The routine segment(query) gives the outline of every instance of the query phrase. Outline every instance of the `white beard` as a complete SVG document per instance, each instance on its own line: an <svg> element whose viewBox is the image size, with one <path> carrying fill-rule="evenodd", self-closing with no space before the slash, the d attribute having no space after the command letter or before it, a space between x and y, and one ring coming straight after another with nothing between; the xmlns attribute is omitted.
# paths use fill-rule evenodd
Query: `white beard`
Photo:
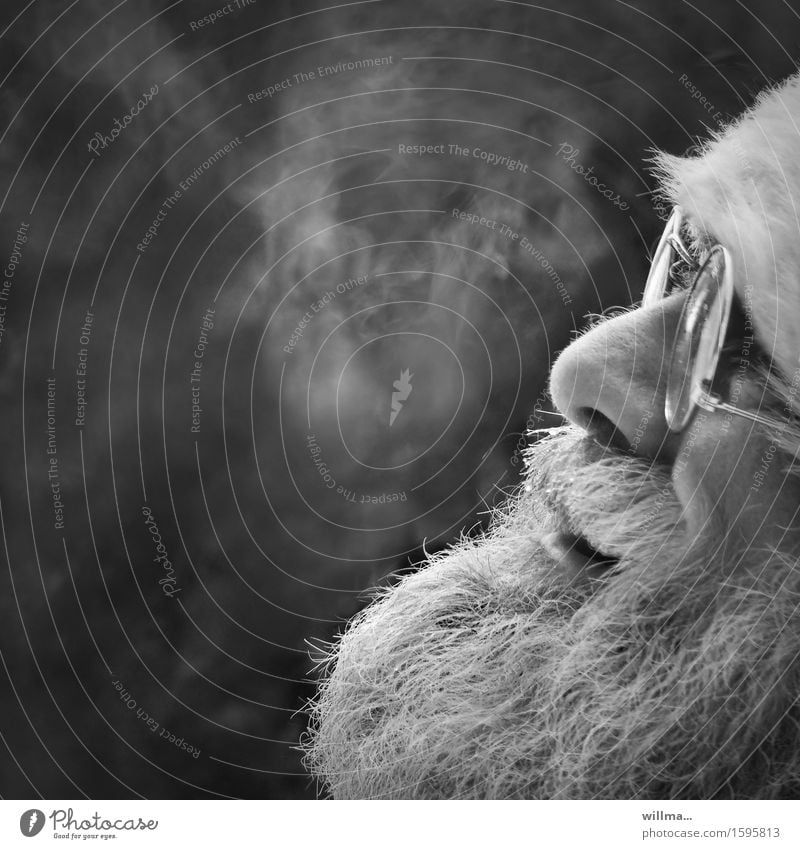
<svg viewBox="0 0 800 849"><path fill-rule="evenodd" d="M800 794L800 746L798 742L800 651L800 570L777 552L729 551L725 537L710 527L701 539L686 541L680 510L666 473L637 458L607 455L569 428L532 448L528 484L483 540L465 541L397 585L359 615L326 660L326 672L305 744L308 765L337 798L632 798L793 797ZM558 565L540 541L555 529L578 533L619 562L575 574Z"/></svg>

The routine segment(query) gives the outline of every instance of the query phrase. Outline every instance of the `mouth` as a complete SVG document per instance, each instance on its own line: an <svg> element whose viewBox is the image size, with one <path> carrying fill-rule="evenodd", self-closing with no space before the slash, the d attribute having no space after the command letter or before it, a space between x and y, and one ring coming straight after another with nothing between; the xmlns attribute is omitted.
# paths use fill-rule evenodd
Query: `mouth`
<svg viewBox="0 0 800 849"><path fill-rule="evenodd" d="M556 562L570 574L576 575L580 572L595 576L601 575L609 569L619 563L619 558L596 549L583 535L561 532L555 532L546 535L542 541L545 549Z"/></svg>

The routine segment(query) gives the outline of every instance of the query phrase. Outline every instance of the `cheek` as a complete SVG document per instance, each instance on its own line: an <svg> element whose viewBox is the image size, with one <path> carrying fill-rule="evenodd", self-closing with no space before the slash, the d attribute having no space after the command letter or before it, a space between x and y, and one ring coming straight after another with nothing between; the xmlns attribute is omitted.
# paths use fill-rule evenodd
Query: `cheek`
<svg viewBox="0 0 800 849"><path fill-rule="evenodd" d="M796 524L796 513L800 497L800 485L795 475L787 475L785 457L769 439L752 433L750 422L723 414L699 412L685 436L673 468L673 485L684 508L688 531L694 536L709 532L731 536L735 534L747 545L780 542L787 526Z"/></svg>

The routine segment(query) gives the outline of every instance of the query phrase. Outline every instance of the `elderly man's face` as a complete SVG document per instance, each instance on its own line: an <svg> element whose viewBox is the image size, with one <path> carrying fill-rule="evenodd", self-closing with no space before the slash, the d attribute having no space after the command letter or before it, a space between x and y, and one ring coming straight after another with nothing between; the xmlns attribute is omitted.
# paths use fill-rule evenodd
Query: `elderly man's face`
<svg viewBox="0 0 800 849"><path fill-rule="evenodd" d="M687 539L706 537L712 527L725 536L727 544L746 549L775 547L786 550L798 543L798 478L787 471L788 460L773 442L790 416L777 399L771 411L763 371L756 364L759 357L765 369L769 364L769 340L753 339L752 324L745 315L752 293L746 291L734 271L735 298L733 311L741 313L739 321L731 320L714 383L733 406L758 414L767 407L766 417L780 425L770 431L749 419L721 410L696 408L681 432L673 432L667 425L665 406L670 362L688 292L675 293L656 304L634 310L600 324L567 348L557 360L551 375L551 395L562 414L598 442L645 459L668 470L675 494L683 509L682 516ZM580 560L573 554L568 560L579 566Z"/></svg>
<svg viewBox="0 0 800 849"><path fill-rule="evenodd" d="M565 349L552 370L552 398L570 424L532 446L526 486L485 539L462 543L392 589L355 621L329 660L331 673L323 685L307 745L309 764L339 797L643 798L780 797L800 794L800 709L800 577L797 570L799 480L792 465L798 432L777 383L767 379L771 339L747 338L746 304L761 293L747 291L733 269L738 298L712 387L722 400L787 426L769 428L725 410L695 409L680 431L669 430L665 415L668 369L687 292L680 290L657 302L602 322Z"/></svg>

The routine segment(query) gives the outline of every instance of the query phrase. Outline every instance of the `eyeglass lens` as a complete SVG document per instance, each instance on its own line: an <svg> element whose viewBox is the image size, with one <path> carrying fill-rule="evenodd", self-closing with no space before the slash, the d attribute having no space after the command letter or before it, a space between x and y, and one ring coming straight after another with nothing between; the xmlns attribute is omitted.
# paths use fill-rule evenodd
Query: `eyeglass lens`
<svg viewBox="0 0 800 849"><path fill-rule="evenodd" d="M674 431L682 430L690 418L699 397L710 388L715 375L721 345L724 340L729 310L726 306L723 285L725 269L725 252L718 245L711 252L697 275L688 295L679 320L668 377L666 404L667 425Z"/></svg>

